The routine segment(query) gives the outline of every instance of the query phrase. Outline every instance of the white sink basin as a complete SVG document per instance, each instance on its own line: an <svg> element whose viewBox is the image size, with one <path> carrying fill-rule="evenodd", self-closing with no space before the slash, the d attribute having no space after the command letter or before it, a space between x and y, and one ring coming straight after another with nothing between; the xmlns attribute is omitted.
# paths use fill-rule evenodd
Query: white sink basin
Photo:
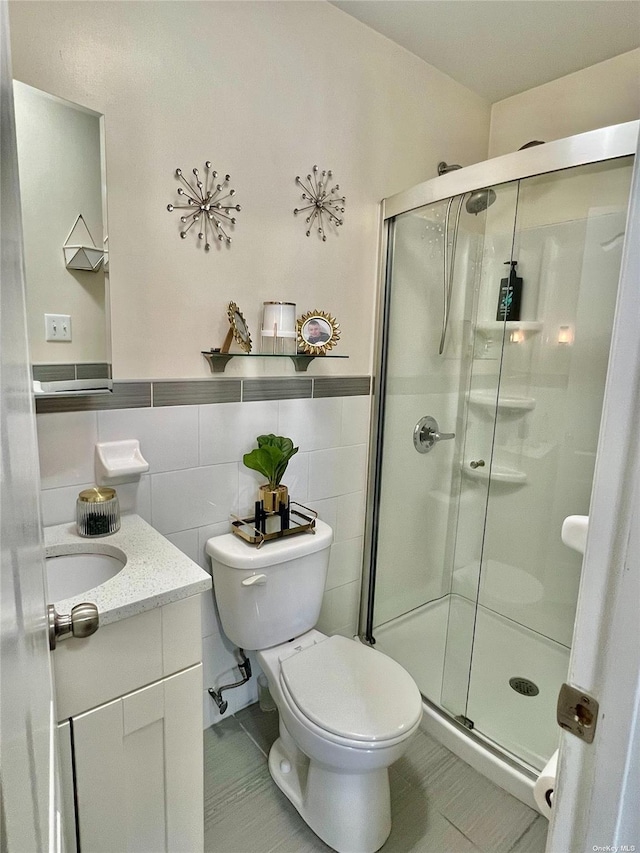
<svg viewBox="0 0 640 853"><path fill-rule="evenodd" d="M86 550L69 552L62 547L52 547L47 549L46 562L46 572L48 592L48 601L52 603L79 595L101 585L115 576L125 567L127 560L125 553L118 548L109 545L94 543L87 543Z"/></svg>

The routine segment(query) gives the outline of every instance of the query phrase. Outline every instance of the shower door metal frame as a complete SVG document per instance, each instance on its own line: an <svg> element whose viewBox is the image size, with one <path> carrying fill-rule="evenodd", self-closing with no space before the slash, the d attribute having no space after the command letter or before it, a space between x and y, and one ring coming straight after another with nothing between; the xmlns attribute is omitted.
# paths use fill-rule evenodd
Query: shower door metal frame
<svg viewBox="0 0 640 853"><path fill-rule="evenodd" d="M381 201L380 218L377 309L375 326L376 340L373 380L373 401L371 417L371 437L368 472L367 510L366 514L359 635L365 642L373 643L373 624L380 494L384 429L386 370L388 354L388 330L386 322L390 297L388 274L392 260L394 220L396 216L427 205L476 190L581 166L635 155L640 131L640 121L636 120L587 132L481 162L426 181Z"/></svg>
<svg viewBox="0 0 640 853"><path fill-rule="evenodd" d="M451 197L526 178L588 164L615 159L635 154L639 131L640 121L636 120L587 132L508 154L462 168L419 184L409 189L383 200L383 219L387 220L400 214Z"/></svg>

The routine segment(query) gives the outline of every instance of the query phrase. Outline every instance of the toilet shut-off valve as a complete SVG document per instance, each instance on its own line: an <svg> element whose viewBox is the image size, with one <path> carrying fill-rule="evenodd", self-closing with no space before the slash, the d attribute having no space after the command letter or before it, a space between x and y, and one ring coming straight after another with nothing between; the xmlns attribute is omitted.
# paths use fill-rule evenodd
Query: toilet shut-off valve
<svg viewBox="0 0 640 853"><path fill-rule="evenodd" d="M249 659L245 654L243 649L238 648L242 660L238 663L238 667L244 676L241 680L222 686L217 690L209 687L208 692L217 705L221 715L225 713L228 707L228 702L222 698L223 691L238 687L249 681L252 675L251 663ZM256 579L265 576L256 575ZM255 582L260 583L257 579Z"/></svg>

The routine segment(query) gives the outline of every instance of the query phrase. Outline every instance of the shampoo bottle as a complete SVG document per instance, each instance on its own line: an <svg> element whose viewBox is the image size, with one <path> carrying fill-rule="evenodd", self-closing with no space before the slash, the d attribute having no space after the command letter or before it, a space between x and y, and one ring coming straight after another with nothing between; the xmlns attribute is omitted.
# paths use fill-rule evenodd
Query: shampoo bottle
<svg viewBox="0 0 640 853"><path fill-rule="evenodd" d="M516 271L517 261L510 261L504 263L511 266L508 278L502 278L500 285L499 298L496 319L501 322L506 320L509 321L515 321L520 320L520 316L523 280L516 275Z"/></svg>

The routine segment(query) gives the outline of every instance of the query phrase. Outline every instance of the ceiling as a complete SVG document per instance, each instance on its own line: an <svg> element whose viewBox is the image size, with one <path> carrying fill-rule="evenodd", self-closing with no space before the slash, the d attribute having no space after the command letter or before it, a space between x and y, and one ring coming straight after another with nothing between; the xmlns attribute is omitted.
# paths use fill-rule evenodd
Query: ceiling
<svg viewBox="0 0 640 853"><path fill-rule="evenodd" d="M492 103L628 51L640 46L640 0L330 0L332 4L402 46Z"/></svg>

